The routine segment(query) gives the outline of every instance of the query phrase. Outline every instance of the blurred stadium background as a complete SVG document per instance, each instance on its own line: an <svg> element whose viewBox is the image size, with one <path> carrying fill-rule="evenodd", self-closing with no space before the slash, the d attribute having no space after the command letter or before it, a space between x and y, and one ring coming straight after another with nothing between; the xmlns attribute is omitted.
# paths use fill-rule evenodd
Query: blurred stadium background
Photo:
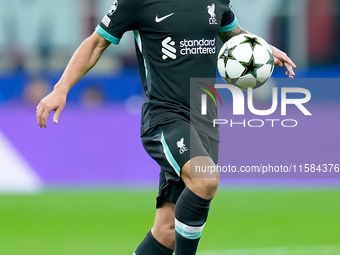
<svg viewBox="0 0 340 255"><path fill-rule="evenodd" d="M112 4L112 0L0 0L0 255L29 254L132 254L136 246L153 224L155 198L157 191L158 167L143 150L139 136L140 106L145 99L137 70L132 33L125 34L119 46L111 46L94 69L70 92L67 105L57 126L49 120L47 129L38 129L35 117L35 106L51 89L60 76L72 54L85 37L89 36ZM241 162L246 165L268 163L273 164L340 163L339 127L340 93L340 0L233 0L233 7L242 27L259 35L289 54L299 67L295 83L278 78L276 86L297 86L309 89L312 94L311 109L313 118L293 114L302 124L293 130L263 128L259 130L222 128L221 164ZM224 178L212 208L211 215L200 245L201 254L276 255L340 255L340 178L275 178ZM257 99L263 103L271 99L265 88ZM282 78L284 70L276 67L273 77Z"/></svg>

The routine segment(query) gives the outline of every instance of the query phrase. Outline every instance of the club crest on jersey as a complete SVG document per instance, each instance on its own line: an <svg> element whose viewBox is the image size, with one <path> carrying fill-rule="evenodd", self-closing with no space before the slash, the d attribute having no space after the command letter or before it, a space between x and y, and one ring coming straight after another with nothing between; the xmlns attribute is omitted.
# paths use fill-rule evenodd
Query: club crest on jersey
<svg viewBox="0 0 340 255"><path fill-rule="evenodd" d="M215 5L214 3L210 6L209 4L208 7L207 5L208 13L210 16L209 20L209 24L217 24L216 16L215 11Z"/></svg>
<svg viewBox="0 0 340 255"><path fill-rule="evenodd" d="M109 16L110 16L117 10L118 6L118 0L115 0L110 9L108 13L106 14Z"/></svg>
<svg viewBox="0 0 340 255"><path fill-rule="evenodd" d="M182 154L187 151L188 151L188 149L184 143L184 138L181 138L176 144L179 149L180 154Z"/></svg>

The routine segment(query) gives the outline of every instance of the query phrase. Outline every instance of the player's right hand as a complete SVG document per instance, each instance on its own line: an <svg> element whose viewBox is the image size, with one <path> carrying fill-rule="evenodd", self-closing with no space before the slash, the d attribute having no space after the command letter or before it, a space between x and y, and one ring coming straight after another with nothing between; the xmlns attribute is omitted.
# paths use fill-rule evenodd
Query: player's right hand
<svg viewBox="0 0 340 255"><path fill-rule="evenodd" d="M64 91L54 89L52 92L42 99L36 108L36 112L37 122L40 128L44 127L45 128L46 128L48 115L53 111L55 111L53 118L53 122L57 124L59 120L59 117L61 112L64 108L66 103L67 93L63 92Z"/></svg>

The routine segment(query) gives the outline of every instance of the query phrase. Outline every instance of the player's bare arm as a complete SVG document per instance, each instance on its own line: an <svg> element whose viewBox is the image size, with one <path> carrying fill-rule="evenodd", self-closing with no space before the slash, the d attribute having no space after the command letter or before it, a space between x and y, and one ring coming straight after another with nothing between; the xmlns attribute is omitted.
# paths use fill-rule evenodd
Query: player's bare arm
<svg viewBox="0 0 340 255"><path fill-rule="evenodd" d="M68 92L97 62L105 50L110 44L108 41L98 34L99 33L94 32L91 36L84 40L85 41L81 44L72 57L62 76L58 82L54 87L53 91L40 101L36 109L37 120L39 127L43 127L46 128L46 124L48 116L52 111L55 111L53 118L54 123L58 124L59 116L65 105Z"/></svg>
<svg viewBox="0 0 340 255"><path fill-rule="evenodd" d="M287 70L285 74L289 76L289 78L294 78L295 74L294 70L296 67L295 63L290 59L286 53L282 51L271 45L270 45L272 49L274 58L274 63L279 66L285 66ZM219 36L223 43L224 43L234 36L241 34L252 34L244 29L243 30L241 26L237 25L233 30L227 32L223 32L219 33Z"/></svg>

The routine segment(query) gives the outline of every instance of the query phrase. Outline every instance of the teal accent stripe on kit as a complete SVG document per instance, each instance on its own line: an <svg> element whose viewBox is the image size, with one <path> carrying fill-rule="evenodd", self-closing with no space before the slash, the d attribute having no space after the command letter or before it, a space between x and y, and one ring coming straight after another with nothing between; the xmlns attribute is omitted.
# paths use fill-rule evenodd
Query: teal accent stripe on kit
<svg viewBox="0 0 340 255"><path fill-rule="evenodd" d="M174 158L165 140L163 132L162 131L161 138L161 142L163 146L163 151L165 155L167 160L169 163L173 168L177 174L179 176L180 176L180 172L181 170L178 164Z"/></svg>
<svg viewBox="0 0 340 255"><path fill-rule="evenodd" d="M219 28L219 32L228 32L234 29L238 24L238 19L235 17L234 21L230 24Z"/></svg>
<svg viewBox="0 0 340 255"><path fill-rule="evenodd" d="M98 25L96 28L96 32L103 37L108 41L114 44L119 44L120 40L120 39L115 37L111 35L107 32L100 26Z"/></svg>

